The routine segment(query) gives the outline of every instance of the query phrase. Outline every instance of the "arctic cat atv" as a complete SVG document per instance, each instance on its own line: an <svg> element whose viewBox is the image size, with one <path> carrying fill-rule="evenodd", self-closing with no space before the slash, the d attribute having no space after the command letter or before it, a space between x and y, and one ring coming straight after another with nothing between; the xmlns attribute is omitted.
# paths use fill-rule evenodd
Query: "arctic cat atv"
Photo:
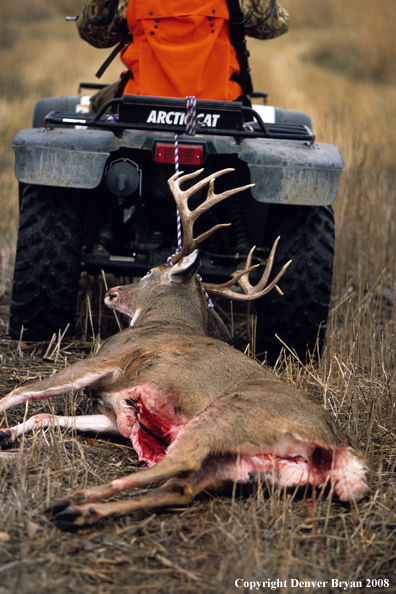
<svg viewBox="0 0 396 594"><path fill-rule="evenodd" d="M276 335L305 361L307 349L312 352L324 340L331 290L334 248L334 223L332 207L343 166L342 156L335 146L315 142L310 117L304 113L261 105L245 106L238 102L196 101L196 136L186 135L186 100L131 95L110 100L95 114L81 112L82 96L43 99L36 104L32 128L18 132L13 140L16 162L16 176L20 184L20 221L12 296L9 332L12 337L19 338L22 326L24 340L44 340L68 324L73 328L80 273L98 274L103 270L117 275L141 276L149 269L164 262L176 249L176 216L174 202L166 182L175 170L174 134L178 135L180 170L186 173L203 167L203 177L227 166L236 170L216 181L216 192L254 182L253 188L218 205L198 222L206 229L208 224L230 222L231 226L218 232L203 244L201 275L206 282L224 282L244 260L250 247L256 244L255 261L265 262L274 239L280 234L274 273L289 259L293 260L281 282L283 297L273 291L257 305L257 353L267 352L269 362L274 361L282 346ZM108 115L112 111L118 110L118 116Z"/></svg>

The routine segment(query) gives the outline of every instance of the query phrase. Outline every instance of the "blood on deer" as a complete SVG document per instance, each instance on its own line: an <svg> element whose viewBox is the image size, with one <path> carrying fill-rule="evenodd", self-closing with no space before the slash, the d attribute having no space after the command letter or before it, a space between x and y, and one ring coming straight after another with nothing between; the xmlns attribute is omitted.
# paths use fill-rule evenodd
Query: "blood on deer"
<svg viewBox="0 0 396 594"><path fill-rule="evenodd" d="M369 465L364 456L338 427L331 414L302 391L282 381L271 371L231 346L227 327L208 303L204 292L236 300L249 301L261 297L273 289L280 291L277 284L287 266L269 283L276 245L272 249L260 281L254 287L249 280L253 252L248 256L244 269L234 273L230 281L221 285L203 284L197 274L200 263L198 246L222 225L217 225L194 239L193 226L196 219L215 204L244 188L234 188L218 195L214 194L214 180L230 170L216 172L183 191L180 186L202 172L172 177L169 184L181 217L183 232L182 249L166 263L151 270L138 283L110 289L105 296L106 305L131 317L131 326L106 340L95 355L79 361L46 379L17 388L0 401L0 413L18 404L57 396L64 393L89 387L98 411L93 415L66 417L43 414L34 416L19 425L0 430L0 442L8 446L20 435L37 427L56 425L82 430L118 434L130 439L140 459L147 467L103 485L82 489L65 496L50 506L49 513L60 528L70 530L94 524L104 517L127 514L139 509L188 504L203 489L215 489L229 481L249 482L253 477L286 487L326 487L343 501L358 502L369 492ZM162 486L121 501L104 502L108 497L125 490L137 489L157 481L165 481ZM209 183L207 198L192 212L188 206L189 198ZM240 292L232 290L237 283Z"/></svg>

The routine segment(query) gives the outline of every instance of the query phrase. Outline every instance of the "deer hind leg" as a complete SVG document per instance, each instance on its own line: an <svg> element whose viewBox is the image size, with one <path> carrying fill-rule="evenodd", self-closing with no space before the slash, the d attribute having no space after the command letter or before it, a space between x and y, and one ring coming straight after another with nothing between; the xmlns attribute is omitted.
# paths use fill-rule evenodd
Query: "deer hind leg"
<svg viewBox="0 0 396 594"><path fill-rule="evenodd" d="M173 506L186 505L191 502L195 494L188 481L184 481L181 479L170 479L166 484L147 493L141 496L138 495L132 498L114 502L86 504L78 506L70 507L59 512L55 511L54 521L61 530L74 531L82 527L90 526L108 516L122 516L141 509L158 508ZM54 515L54 508L49 508L50 515Z"/></svg>
<svg viewBox="0 0 396 594"><path fill-rule="evenodd" d="M104 503L85 503L81 505L69 506L67 501L61 500L57 502L47 510L59 528L63 530L74 531L80 528L91 526L106 517L127 515L141 509L158 508L173 506L188 505L196 495L205 489L222 488L225 483L235 480L236 470L241 461L238 455L229 454L222 456L209 455L203 460L199 469L188 478L173 477L160 487L152 490L147 494L120 501ZM124 487L132 484L132 478L135 485L145 472L146 479L154 468L150 468L147 472L143 471L122 479ZM178 468L179 474L191 472L192 466L191 462L185 464L182 472L180 464ZM165 460L158 462L156 468L166 466ZM172 462L173 473L176 471L176 465ZM163 469L160 476L165 477L165 473Z"/></svg>
<svg viewBox="0 0 396 594"><path fill-rule="evenodd" d="M239 460L238 447L246 444L246 430L240 426L240 417L229 411L228 400L225 409L216 402L202 413L185 424L168 450L165 458L161 460L154 466L102 485L81 490L68 495L52 504L48 509L49 514L56 518L65 510L76 513L76 517L80 517L80 511L84 509L84 516L88 508L96 509L96 506L89 505L107 498L126 490L136 489L157 481L175 479L188 480L190 485L194 492L198 492L202 489L223 480L238 480L238 472ZM255 470L249 465L243 476L248 479L249 470ZM231 457L227 459L221 456L231 453ZM234 437L234 432L240 434ZM219 456L220 463L216 463Z"/></svg>
<svg viewBox="0 0 396 594"><path fill-rule="evenodd" d="M198 453L195 457L187 458L182 456L175 458L168 455L154 466L150 468L146 468L121 478L115 479L108 483L74 492L55 502L47 510L53 515L73 505L79 506L100 501L114 495L127 490L143 487L151 483L163 480L171 479L175 477L185 479L191 477L200 468L202 460Z"/></svg>
<svg viewBox="0 0 396 594"><path fill-rule="evenodd" d="M218 465L211 460L208 465L204 463L198 472L196 472L188 479L174 477L170 479L163 485L143 495L120 501L104 503L86 503L82 505L65 506L61 500L46 510L61 530L73 531L83 527L91 526L106 517L111 516L121 516L129 514L140 509L159 508L173 506L188 505L198 493L209 487L217 486L225 480L222 472L222 479L218 480ZM142 473L135 473L135 478ZM162 465L160 461L157 466Z"/></svg>
<svg viewBox="0 0 396 594"><path fill-rule="evenodd" d="M8 446L14 442L19 436L39 428L45 428L51 426L56 426L75 429L82 432L108 433L119 434L119 430L117 424L111 421L107 416L99 414L98 415L64 416L58 416L45 413L41 413L31 417L24 422L13 427L0 429L0 447Z"/></svg>

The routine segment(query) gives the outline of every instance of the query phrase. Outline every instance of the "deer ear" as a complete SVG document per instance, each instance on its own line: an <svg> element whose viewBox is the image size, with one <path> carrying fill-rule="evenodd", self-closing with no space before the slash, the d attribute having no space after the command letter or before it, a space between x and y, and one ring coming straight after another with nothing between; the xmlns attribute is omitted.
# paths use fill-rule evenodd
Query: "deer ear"
<svg viewBox="0 0 396 594"><path fill-rule="evenodd" d="M187 256L183 258L176 264L171 268L169 276L170 282L179 283L185 282L189 280L195 275L200 265L200 261L199 252L196 248L192 253Z"/></svg>

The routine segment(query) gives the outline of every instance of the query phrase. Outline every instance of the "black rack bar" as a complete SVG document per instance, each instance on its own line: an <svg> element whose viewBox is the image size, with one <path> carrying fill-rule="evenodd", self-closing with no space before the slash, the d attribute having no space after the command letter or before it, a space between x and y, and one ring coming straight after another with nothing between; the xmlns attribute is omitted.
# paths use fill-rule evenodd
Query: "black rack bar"
<svg viewBox="0 0 396 594"><path fill-rule="evenodd" d="M96 114L73 113L67 112L52 112L45 117L45 121L51 125L74 126L75 124L115 131L119 130L132 129L150 132L161 132L176 133L181 135L185 134L185 125L175 125L128 121L122 121L123 116L130 120L134 112L133 107L135 103L137 108L146 105L160 109L166 106L185 110L185 101L178 99L126 96L121 98L115 98L108 101L102 106ZM266 123L254 109L235 102L234 103L203 101L197 102L197 108L216 111L226 113L229 117L228 122L235 113L235 128L222 129L206 126L196 127L197 134L224 136L231 136L237 138L265 138L303 140L313 142L315 138L314 134L306 125L296 124ZM105 113L110 107L118 104L121 108L120 120L108 119ZM241 127L242 117L247 115L256 120L252 129L248 130Z"/></svg>

